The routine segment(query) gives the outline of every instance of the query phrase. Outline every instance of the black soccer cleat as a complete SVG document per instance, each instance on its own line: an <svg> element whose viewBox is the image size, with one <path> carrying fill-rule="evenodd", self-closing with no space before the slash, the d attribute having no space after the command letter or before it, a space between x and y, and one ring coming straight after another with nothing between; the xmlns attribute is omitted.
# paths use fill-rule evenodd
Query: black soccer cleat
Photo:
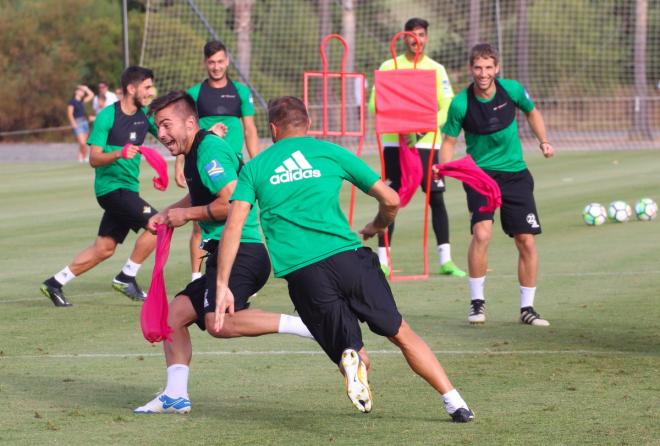
<svg viewBox="0 0 660 446"><path fill-rule="evenodd" d="M532 306L521 308L520 313L520 322L524 324L535 326L549 326L550 324L547 320L543 319L534 309Z"/></svg>
<svg viewBox="0 0 660 446"><path fill-rule="evenodd" d="M486 319L485 312L485 301L480 299L475 300L471 300L469 312L468 316L468 320L470 324L484 324Z"/></svg>
<svg viewBox="0 0 660 446"><path fill-rule="evenodd" d="M139 301L144 301L146 298L146 294L140 288L136 281L135 277L131 277L124 274L120 272L113 280L112 287L132 300Z"/></svg>
<svg viewBox="0 0 660 446"><path fill-rule="evenodd" d="M53 286L47 283L47 281L41 285L40 289L43 294L51 300L53 304L57 307L69 307L73 305L68 301L64 295L61 287Z"/></svg>
<svg viewBox="0 0 660 446"><path fill-rule="evenodd" d="M472 421L474 418L474 413L470 409L466 408L459 408L454 412L450 415L453 422L458 423L466 423Z"/></svg>

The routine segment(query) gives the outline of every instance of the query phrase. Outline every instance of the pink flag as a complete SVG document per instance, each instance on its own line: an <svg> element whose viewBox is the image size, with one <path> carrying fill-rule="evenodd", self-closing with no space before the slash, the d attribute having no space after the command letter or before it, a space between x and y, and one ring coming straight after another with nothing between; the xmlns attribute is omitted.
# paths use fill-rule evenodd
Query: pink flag
<svg viewBox="0 0 660 446"><path fill-rule="evenodd" d="M433 167L434 171L441 175L449 176L457 179L467 184L481 194L485 196L487 200L487 204L479 208L479 212L494 212L497 208L501 207L502 202L500 189L497 183L480 168L476 164L473 160L470 155L467 155L460 159L446 163L436 164Z"/></svg>
<svg viewBox="0 0 660 446"><path fill-rule="evenodd" d="M173 228L163 224L157 226L157 242L154 267L150 286L144 303L141 310L141 326L144 338L153 343L162 341L166 339L171 342L170 335L172 331L167 322L168 316L168 304L165 283L163 273L164 267L168 259L170 248L170 244L173 232Z"/></svg>
<svg viewBox="0 0 660 446"><path fill-rule="evenodd" d="M153 184L156 189L163 191L167 189L169 181L169 178L167 170L167 163L162 155L157 150L144 146L139 146L138 148L140 153L144 156L146 160L156 172L157 176L153 178ZM122 150L122 157L126 158L127 151L131 144L126 144Z"/></svg>
<svg viewBox="0 0 660 446"><path fill-rule="evenodd" d="M399 134L399 159L401 175L400 183L400 187L398 191L401 207L406 206L419 186L423 177L423 167L417 148L408 146L404 135Z"/></svg>

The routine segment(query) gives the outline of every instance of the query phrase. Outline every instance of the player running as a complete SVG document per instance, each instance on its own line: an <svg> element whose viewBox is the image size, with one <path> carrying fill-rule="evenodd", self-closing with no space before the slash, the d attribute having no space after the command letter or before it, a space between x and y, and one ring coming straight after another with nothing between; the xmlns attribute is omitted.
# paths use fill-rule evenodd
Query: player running
<svg viewBox="0 0 660 446"><path fill-rule="evenodd" d="M231 316L240 302L231 289L231 273L233 264L240 259L240 241L244 226L249 225L251 213L259 202L261 223L274 267L275 276L287 279L291 299L305 324L326 353L343 373L348 396L356 408L362 412L369 412L372 407L372 397L367 378L369 359L363 344L359 321L365 321L374 333L384 336L400 348L411 368L443 396L445 408L455 422L469 422L474 416L458 392L452 385L439 362L428 346L402 318L398 311L391 291L379 264L378 257L368 248L363 247L340 208L338 196L342 182L346 179L379 201L379 211L372 223L367 224L361 232L365 239L384 231L393 220L398 210L399 200L397 193L380 180L378 175L361 160L343 147L306 136L310 123L305 105L298 98L282 97L269 103L269 122L274 144L243 167L235 190L219 249L215 329L222 330L233 318L224 316L227 310Z"/></svg>
<svg viewBox="0 0 660 446"><path fill-rule="evenodd" d="M102 110L97 117L91 134L87 142L91 146L90 165L95 168L95 193L99 204L104 211L95 242L76 256L70 264L53 276L44 281L40 289L58 307L67 307L72 305L63 294L63 287L72 280L112 256L118 244L122 243L130 230L137 232L146 227L148 219L158 212L139 196L139 177L141 156L137 146L142 144L148 132L156 133L156 128L152 127L143 108L153 99L153 72L147 68L131 66L124 71L121 77L123 96L121 100ZM146 295L137 284L136 276L142 264L155 248L155 235L145 230L137 239L132 253L120 272L112 281L113 288L134 300L143 301ZM127 144L131 144L124 156L121 149Z"/></svg>
<svg viewBox="0 0 660 446"><path fill-rule="evenodd" d="M192 347L188 326L194 323L214 337L225 338L244 336L257 336L272 333L287 333L312 338L311 334L298 317L249 309L249 297L262 288L270 275L271 265L258 228L256 208L251 211L241 234L237 258L229 276L229 284L236 298L235 313L220 330L214 327L217 251L218 240L222 234L229 203L243 161L221 138L199 127L194 100L187 93L180 91L170 93L155 100L149 110L155 117L159 139L174 156L182 155L185 161L184 170L189 192L186 196L152 217L148 226L154 232L158 223L178 227L195 220L200 224L205 249L208 253L205 275L193 281L174 298L169 308L168 323L172 328L171 342L163 341L167 368L167 385L164 392L143 406L135 409L134 413L187 413L192 409L188 393L189 366L192 356Z"/></svg>
<svg viewBox="0 0 660 446"><path fill-rule="evenodd" d="M458 94L451 104L446 124L443 128L443 140L440 156L441 162L451 161L457 136L464 130L467 152L479 166L499 184L502 193L501 222L503 231L514 239L518 253L518 276L520 287L520 321L525 324L537 326L548 326L549 322L541 317L534 309L538 267L538 258L534 235L542 233L533 193L534 181L523 159L522 148L515 117L517 108L523 111L532 130L540 143L540 149L547 159L555 154L552 145L548 142L543 118L523 86L515 80L496 79L499 69L497 49L488 44L479 44L471 49L469 61L473 83ZM464 184L471 217L472 240L468 251L469 283L471 300L468 321L473 324L483 324L485 320L485 307L484 286L488 263L488 248L492 235L494 214L480 212L479 208L486 203L486 198Z"/></svg>

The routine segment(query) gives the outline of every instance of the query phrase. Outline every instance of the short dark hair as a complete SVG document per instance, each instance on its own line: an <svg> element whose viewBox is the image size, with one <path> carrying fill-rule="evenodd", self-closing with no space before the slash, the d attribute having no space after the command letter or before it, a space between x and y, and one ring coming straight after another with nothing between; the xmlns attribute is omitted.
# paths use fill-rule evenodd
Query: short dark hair
<svg viewBox="0 0 660 446"><path fill-rule="evenodd" d="M290 128L306 128L309 122L309 118L306 106L300 99L292 96L284 96L270 100L268 104L268 117L269 123L273 123L279 128L283 129Z"/></svg>
<svg viewBox="0 0 660 446"><path fill-rule="evenodd" d="M469 57L469 63L471 67L477 58L493 58L496 66L499 62L499 55L497 49L488 43L481 43L476 45L471 49Z"/></svg>
<svg viewBox="0 0 660 446"><path fill-rule="evenodd" d="M104 86L109 87L109 84L105 81L102 80L98 82L98 86L102 85L106 85Z"/></svg>
<svg viewBox="0 0 660 446"><path fill-rule="evenodd" d="M204 55L206 60L211 57L217 53L221 51L225 52L227 55L227 49L225 45L221 42L217 40L213 40L206 43L204 47Z"/></svg>
<svg viewBox="0 0 660 446"><path fill-rule="evenodd" d="M186 92L182 90L172 91L153 100L149 107L148 115L153 116L160 111L169 106L174 104L178 113L186 116L184 117L193 116L198 120L198 113L194 99Z"/></svg>
<svg viewBox="0 0 660 446"><path fill-rule="evenodd" d="M415 18L411 18L405 23L404 28L405 31L411 31L415 29L420 27L424 29L426 32L428 29L429 23L425 19L414 17Z"/></svg>
<svg viewBox="0 0 660 446"><path fill-rule="evenodd" d="M130 66L125 69L121 76L121 84L124 94L128 93L126 88L130 85L138 84L142 82L147 79L153 79L154 77L153 71L147 68L142 67L138 66Z"/></svg>

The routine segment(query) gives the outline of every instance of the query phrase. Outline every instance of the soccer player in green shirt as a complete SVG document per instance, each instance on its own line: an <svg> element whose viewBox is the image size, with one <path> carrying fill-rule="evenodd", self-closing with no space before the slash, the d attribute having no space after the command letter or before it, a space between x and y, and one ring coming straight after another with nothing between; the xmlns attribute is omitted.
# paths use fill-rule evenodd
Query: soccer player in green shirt
<svg viewBox="0 0 660 446"><path fill-rule="evenodd" d="M452 260L449 239L449 221L444 199L445 184L441 178L431 179L429 204L431 211L432 227L435 235L439 264L439 273L457 277L465 277L466 273L456 266ZM429 22L420 18L411 18L404 24L404 30L414 33L417 37L420 45L420 56L416 65L417 69L436 71L436 80L438 111L437 120L440 129L445 122L450 103L454 95L445 67L423 53L429 39L428 30ZM384 172L389 185L397 192L400 187L402 174L399 159L399 134L383 134L382 138L384 165ZM423 176L420 185L425 192L426 187L429 156L434 140L434 134L430 132L422 135L406 135L417 150L423 167ZM405 36L406 51L396 59L396 69L413 69L417 43L411 36ZM383 271L388 271L388 261L383 234L378 236L378 254ZM389 59L379 66L380 71L395 70L395 59ZM435 143L433 163L437 163L441 137L439 129ZM371 94L369 105L371 111L375 112L375 88ZM394 223L388 230L390 244L392 243Z"/></svg>
<svg viewBox="0 0 660 446"><path fill-rule="evenodd" d="M66 307L71 305L64 295L62 289L68 282L112 256L118 244L122 243L130 230L137 232L146 226L149 218L158 212L139 196L139 176L141 156L137 146L142 144L148 132L156 133L143 109L153 99L153 71L142 67L134 66L126 68L121 77L123 96L121 100L102 110L96 118L92 132L87 142L91 147L89 164L96 169L94 187L98 203L104 211L95 242L76 256L71 263L55 275L44 281L40 289L57 307ZM121 271L113 280L113 288L134 300L144 300L145 294L138 285L135 277L142 263L151 253L155 247L155 236L146 230L137 238L133 251ZM131 144L123 158L121 149L127 144Z"/></svg>
<svg viewBox="0 0 660 446"><path fill-rule="evenodd" d="M242 83L232 80L228 76L229 59L225 45L219 41L214 40L206 43L203 50L204 54L204 62L207 72L207 79L191 87L187 91L193 98L196 104L201 128L211 131L224 139L235 152L241 157L244 143L250 158L255 157L259 150L258 135L254 119L255 113L252 96L248 87ZM201 236L201 231L198 224L194 222L190 242L192 280L201 276L201 260L204 251L200 248ZM179 187L185 187L186 183L183 177L183 157L178 156L175 167L175 181Z"/></svg>
<svg viewBox="0 0 660 446"><path fill-rule="evenodd" d="M409 326L398 311L389 285L381 269L377 255L363 246L357 236L350 228L340 206L339 191L345 179L379 201L378 215L360 231L365 239L384 231L394 219L399 205L399 197L360 159L343 147L306 136L310 123L305 105L298 98L284 97L270 102L268 111L270 127L274 144L245 165L242 169L234 192L218 255L218 266L215 329L219 330L235 317L235 301L230 284L230 275L240 244L241 234L253 208L259 203L261 224L273 265L275 276L287 279L290 296L302 320L326 353L344 375L347 393L354 406L363 413L372 409L372 398L367 377L369 359L363 344L359 321L365 321L374 333L384 336L400 348L411 368L442 395L446 410L455 422L468 422L475 417L450 381L430 348Z"/></svg>
<svg viewBox="0 0 660 446"><path fill-rule="evenodd" d="M533 193L534 181L523 159L522 147L515 118L517 108L524 113L531 128L540 143L539 148L547 159L555 154L552 145L548 142L543 119L524 87L518 81L495 78L499 71L498 54L495 48L488 44L477 44L471 51L469 61L473 83L457 95L452 102L443 131L443 141L440 152L441 163L452 160L455 143L462 128L465 132L466 149L479 167L486 171L499 185L502 193L501 222L503 231L514 239L518 253L518 278L520 286L520 322L535 326L548 326L549 322L541 317L533 308L537 281L538 257L534 236L542 232ZM482 325L485 321L484 283L488 265L488 248L492 235L494 213L479 212L479 208L486 203L486 198L468 186L464 186L471 215L472 240L468 251L469 283L471 299L468 322Z"/></svg>
<svg viewBox="0 0 660 446"><path fill-rule="evenodd" d="M272 333L287 333L312 338L311 334L298 317L266 312L248 307L250 297L265 284L270 274L271 267L267 252L261 240L255 207L250 213L241 234L237 260L230 274L229 284L236 298L236 314L219 330L214 330L217 246L224 227L230 197L235 187L238 174L243 164L242 159L228 144L215 134L200 128L194 99L184 91L177 91L160 97L151 104L150 113L154 115L159 139L168 149L173 156L184 156L184 171L189 193L150 219L149 228L155 232L157 224L166 224L177 228L192 220L200 223L204 248L208 253L205 275L193 281L171 301L167 323L172 327L171 342L163 342L167 368L167 384L164 392L143 406L135 409L134 413L187 413L192 409L188 394L189 365L192 357L192 346L188 327L194 323L214 337L225 338L244 336L257 336Z"/></svg>

